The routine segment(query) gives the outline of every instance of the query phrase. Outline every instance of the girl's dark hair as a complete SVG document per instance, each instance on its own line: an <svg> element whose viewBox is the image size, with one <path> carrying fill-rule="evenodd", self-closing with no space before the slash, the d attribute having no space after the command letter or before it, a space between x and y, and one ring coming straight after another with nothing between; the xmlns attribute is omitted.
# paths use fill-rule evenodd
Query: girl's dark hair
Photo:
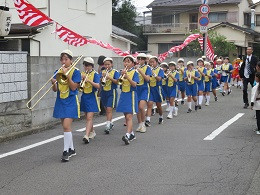
<svg viewBox="0 0 260 195"><path fill-rule="evenodd" d="M103 62L106 57L102 55L98 57L98 63L97 61L98 65L103 65L104 63Z"/></svg>
<svg viewBox="0 0 260 195"><path fill-rule="evenodd" d="M68 55L70 54L65 53L61 53L60 58L60 60L65 56L69 58L71 60L72 60L72 56Z"/></svg>
<svg viewBox="0 0 260 195"><path fill-rule="evenodd" d="M158 58L152 58L154 57L150 58L150 59L154 59L158 64L159 62Z"/></svg>
<svg viewBox="0 0 260 195"><path fill-rule="evenodd" d="M129 59L131 61L135 64L135 62L133 58L129 57L125 57L123 61L125 61L125 59Z"/></svg>
<svg viewBox="0 0 260 195"><path fill-rule="evenodd" d="M212 65L214 65L214 62L210 61L209 63Z"/></svg>
<svg viewBox="0 0 260 195"><path fill-rule="evenodd" d="M224 57L224 61L225 59L229 60L229 57Z"/></svg>
<svg viewBox="0 0 260 195"><path fill-rule="evenodd" d="M83 65L86 66L90 66L94 67L94 64L86 62L83 62Z"/></svg>
<svg viewBox="0 0 260 195"><path fill-rule="evenodd" d="M164 65L163 63L162 68L167 68L168 69L169 68L165 63Z"/></svg>

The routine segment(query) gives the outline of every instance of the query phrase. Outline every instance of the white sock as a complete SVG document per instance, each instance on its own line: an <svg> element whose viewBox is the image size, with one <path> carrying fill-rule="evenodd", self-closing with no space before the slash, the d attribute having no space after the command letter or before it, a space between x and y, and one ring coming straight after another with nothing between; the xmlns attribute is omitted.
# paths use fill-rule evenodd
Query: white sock
<svg viewBox="0 0 260 195"><path fill-rule="evenodd" d="M126 135L129 139L130 138L130 134L128 133L126 133Z"/></svg>
<svg viewBox="0 0 260 195"><path fill-rule="evenodd" d="M160 116L158 117L163 119L163 115Z"/></svg>
<svg viewBox="0 0 260 195"><path fill-rule="evenodd" d="M142 127L143 126L143 122L141 122L140 124L139 122L139 127Z"/></svg>
<svg viewBox="0 0 260 195"><path fill-rule="evenodd" d="M168 107L170 106L169 101L170 100L166 100L167 104L167 108Z"/></svg>
<svg viewBox="0 0 260 195"><path fill-rule="evenodd" d="M198 99L199 101L198 100L199 105L202 105L203 99L203 95L200 95Z"/></svg>
<svg viewBox="0 0 260 195"><path fill-rule="evenodd" d="M208 104L210 101L210 96L206 96Z"/></svg>
<svg viewBox="0 0 260 195"><path fill-rule="evenodd" d="M146 120L150 122L150 117L146 117Z"/></svg>
<svg viewBox="0 0 260 195"><path fill-rule="evenodd" d="M131 133L133 135L135 135L133 130Z"/></svg>
<svg viewBox="0 0 260 195"><path fill-rule="evenodd" d="M223 84L221 84L220 87L221 90L223 90Z"/></svg>
<svg viewBox="0 0 260 195"><path fill-rule="evenodd" d="M110 121L106 121L106 125L109 126L110 126Z"/></svg>
<svg viewBox="0 0 260 195"><path fill-rule="evenodd" d="M191 102L187 102L188 108L191 109L192 105L192 103Z"/></svg>
<svg viewBox="0 0 260 195"><path fill-rule="evenodd" d="M68 151L72 144L73 147L72 137L72 133L70 132L64 132L64 151ZM73 148L74 150L74 147Z"/></svg>
<svg viewBox="0 0 260 195"><path fill-rule="evenodd" d="M170 112L171 114L174 110L174 106L170 106Z"/></svg>

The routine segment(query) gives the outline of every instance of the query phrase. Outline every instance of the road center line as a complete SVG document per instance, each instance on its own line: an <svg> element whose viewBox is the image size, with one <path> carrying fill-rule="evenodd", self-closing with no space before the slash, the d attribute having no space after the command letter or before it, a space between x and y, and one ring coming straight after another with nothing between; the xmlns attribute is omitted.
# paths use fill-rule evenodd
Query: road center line
<svg viewBox="0 0 260 195"><path fill-rule="evenodd" d="M228 121L226 122L214 131L209 135L202 140L210 140L210 141L214 139L217 136L228 127L233 123L243 116L246 113L238 113L237 115L232 118Z"/></svg>

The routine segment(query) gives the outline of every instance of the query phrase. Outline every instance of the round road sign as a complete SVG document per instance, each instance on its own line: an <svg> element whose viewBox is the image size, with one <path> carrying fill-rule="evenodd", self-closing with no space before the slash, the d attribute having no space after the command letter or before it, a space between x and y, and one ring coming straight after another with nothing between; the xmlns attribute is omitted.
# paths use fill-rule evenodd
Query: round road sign
<svg viewBox="0 0 260 195"><path fill-rule="evenodd" d="M199 20L199 24L202 26L208 26L209 22L209 18L205 16L202 16Z"/></svg>
<svg viewBox="0 0 260 195"><path fill-rule="evenodd" d="M210 7L208 5L204 4L200 6L199 10L202 15L206 15L209 14L210 10Z"/></svg>

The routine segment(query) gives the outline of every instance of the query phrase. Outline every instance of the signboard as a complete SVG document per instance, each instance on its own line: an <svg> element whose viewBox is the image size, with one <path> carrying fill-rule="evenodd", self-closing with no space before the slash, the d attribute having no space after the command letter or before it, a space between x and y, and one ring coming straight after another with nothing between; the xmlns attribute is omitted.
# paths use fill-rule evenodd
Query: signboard
<svg viewBox="0 0 260 195"><path fill-rule="evenodd" d="M199 10L202 15L208 15L210 11L210 7L208 5L204 4L200 6Z"/></svg>
<svg viewBox="0 0 260 195"><path fill-rule="evenodd" d="M200 17L199 22L200 26L208 26L209 22L209 18L205 16L201 16L203 17Z"/></svg>
<svg viewBox="0 0 260 195"><path fill-rule="evenodd" d="M200 26L200 32L203 33L207 33L208 29L208 26Z"/></svg>

